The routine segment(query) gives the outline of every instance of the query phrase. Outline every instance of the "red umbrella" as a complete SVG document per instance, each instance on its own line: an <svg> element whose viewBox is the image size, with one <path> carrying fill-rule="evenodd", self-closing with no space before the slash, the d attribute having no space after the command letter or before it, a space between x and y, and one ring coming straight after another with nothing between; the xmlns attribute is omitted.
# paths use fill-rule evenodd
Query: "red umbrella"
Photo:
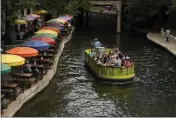
<svg viewBox="0 0 176 118"><path fill-rule="evenodd" d="M52 31L60 32L60 30L54 27L45 26L45 27L40 28L40 30L54 30Z"/></svg>
<svg viewBox="0 0 176 118"><path fill-rule="evenodd" d="M45 42L51 45L54 45L56 43L55 40L54 40L51 38L43 36L39 36L35 37L32 37L31 40L37 40Z"/></svg>

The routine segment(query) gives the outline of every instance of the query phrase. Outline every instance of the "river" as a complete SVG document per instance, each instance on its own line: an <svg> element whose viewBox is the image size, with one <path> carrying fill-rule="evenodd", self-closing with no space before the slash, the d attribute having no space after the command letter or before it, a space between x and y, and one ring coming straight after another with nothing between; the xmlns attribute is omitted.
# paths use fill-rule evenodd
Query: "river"
<svg viewBox="0 0 176 118"><path fill-rule="evenodd" d="M143 116L147 117L152 116L176 116L176 59L166 51L148 41L145 36L137 33L132 32L130 33L126 32L121 34L121 36L112 31L114 31L114 27L112 28L94 27L95 28L86 29L79 31L75 31L72 39L66 46L60 59L57 72L55 76L48 87L23 106L15 116L22 117L37 117L41 116L46 117L59 117L63 116L67 117L72 116L76 117L81 116L134 116ZM95 77L84 67L84 49L91 47L90 42L97 36L105 47L119 47L120 50L127 53L132 58L135 63L136 78L140 79L133 84L127 85L109 85L105 84L95 81Z"/></svg>

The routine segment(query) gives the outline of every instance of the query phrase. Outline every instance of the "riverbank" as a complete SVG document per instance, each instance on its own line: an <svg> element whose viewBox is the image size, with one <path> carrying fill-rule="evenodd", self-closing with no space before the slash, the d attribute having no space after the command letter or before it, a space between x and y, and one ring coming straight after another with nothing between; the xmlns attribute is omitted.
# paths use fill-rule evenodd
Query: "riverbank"
<svg viewBox="0 0 176 118"><path fill-rule="evenodd" d="M176 57L176 41L174 40L170 40L170 42L168 43L166 43L165 39L162 37L160 33L148 33L147 35L147 39L160 46L166 49L167 50Z"/></svg>
<svg viewBox="0 0 176 118"><path fill-rule="evenodd" d="M33 98L34 96L40 92L46 87L47 87L55 74L57 70L57 65L61 54L62 54L65 44L72 38L72 34L73 34L75 28L73 28L69 36L67 37L63 40L61 42L59 45L58 52L55 57L53 66L51 68L43 78L40 82L39 80L38 83L33 85L32 86L31 88L24 91L24 93L19 94L16 99L16 100L12 102L8 105L7 109L3 110L1 114L2 117L11 117L15 115L15 114L23 105L25 103L29 100Z"/></svg>

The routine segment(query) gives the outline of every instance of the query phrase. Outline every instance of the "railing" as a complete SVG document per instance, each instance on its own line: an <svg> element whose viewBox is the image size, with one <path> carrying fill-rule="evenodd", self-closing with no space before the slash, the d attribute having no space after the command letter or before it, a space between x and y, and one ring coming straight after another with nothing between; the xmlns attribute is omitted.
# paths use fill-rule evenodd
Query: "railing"
<svg viewBox="0 0 176 118"><path fill-rule="evenodd" d="M104 77L108 77L110 79L124 79L122 78L126 79L125 77L129 75L133 75L134 73L134 63L131 67L127 67L121 68L123 67L108 66L104 66L97 64L97 63L94 59L89 56L89 51L90 53L89 49L85 51L85 60L93 71L98 75L100 75Z"/></svg>

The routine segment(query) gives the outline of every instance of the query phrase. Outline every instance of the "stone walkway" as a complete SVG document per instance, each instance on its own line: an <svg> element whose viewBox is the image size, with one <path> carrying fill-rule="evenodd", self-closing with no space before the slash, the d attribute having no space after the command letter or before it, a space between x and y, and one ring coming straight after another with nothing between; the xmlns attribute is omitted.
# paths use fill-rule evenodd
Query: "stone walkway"
<svg viewBox="0 0 176 118"><path fill-rule="evenodd" d="M154 43L166 49L167 50L176 57L176 41L172 40L171 39L169 43L166 43L165 39L159 34L161 33L148 33L147 36L148 39Z"/></svg>

